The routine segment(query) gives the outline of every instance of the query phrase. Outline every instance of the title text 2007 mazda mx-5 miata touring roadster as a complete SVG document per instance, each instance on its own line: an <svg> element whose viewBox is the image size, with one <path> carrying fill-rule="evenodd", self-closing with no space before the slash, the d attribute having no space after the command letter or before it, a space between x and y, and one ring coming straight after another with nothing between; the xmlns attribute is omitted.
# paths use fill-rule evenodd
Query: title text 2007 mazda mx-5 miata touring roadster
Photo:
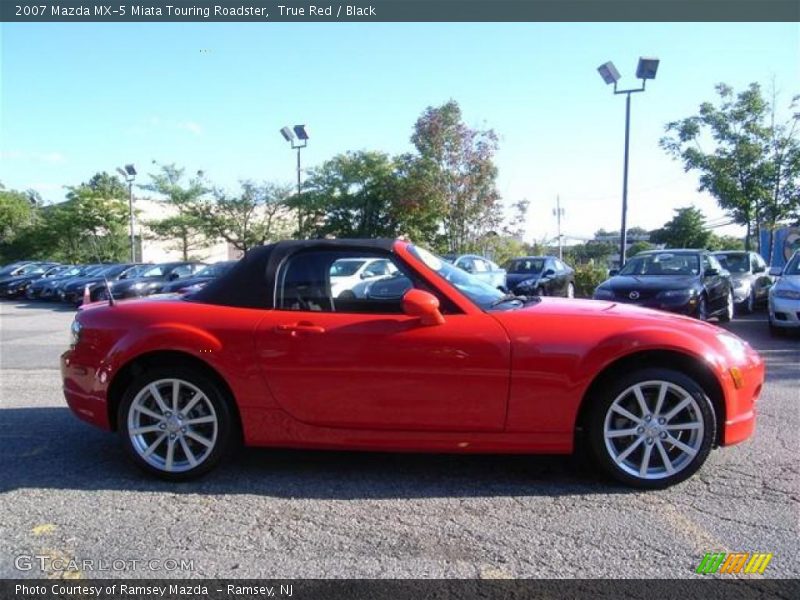
<svg viewBox="0 0 800 600"><path fill-rule="evenodd" d="M736 444L751 435L765 370L761 359L745 342L717 327L685 317L602 301L508 296L409 242L388 240L313 240L282 242L254 249L226 274L194 294L88 305L73 322L71 348L61 356L66 400L78 417L103 428L118 431L133 461L152 474L177 481L208 472L236 445L309 448L472 453L569 453L582 441L602 468L622 483L654 489L683 481L701 467L713 446ZM340 260L387 259L409 281L392 296L358 298L355 294L331 295L331 276Z"/></svg>

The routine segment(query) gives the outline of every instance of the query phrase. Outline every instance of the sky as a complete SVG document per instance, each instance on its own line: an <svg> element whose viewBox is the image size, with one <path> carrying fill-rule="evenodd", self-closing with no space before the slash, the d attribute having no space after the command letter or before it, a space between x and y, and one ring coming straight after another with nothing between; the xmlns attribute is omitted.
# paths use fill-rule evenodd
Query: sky
<svg viewBox="0 0 800 600"><path fill-rule="evenodd" d="M612 59L623 76L620 85L637 86L634 76L638 56L656 56L662 61L656 79L632 99L628 226L660 227L678 207L694 205L716 222L723 214L710 196L697 192L697 174L687 172L657 145L667 122L694 114L701 102L715 99L714 84L723 81L740 90L754 80L770 90L774 82L782 108L800 91L800 26L796 23L731 24L477 23L256 23L110 24L0 24L0 181L9 189L36 189L48 203L63 200L66 186L85 182L95 173L134 163L144 184L158 163L175 163L191 173L201 170L217 185L234 190L241 179L293 183L296 158L278 132L283 125L306 124L311 138L302 155L303 168L313 167L341 152L365 149L395 154L412 150L410 139L414 123L424 109L456 99L469 126L494 129L500 140L496 159L499 191L507 205L524 197L531 202L525 241L542 240L557 235L553 209L558 195L565 212L561 233L576 240L591 237L597 229L619 230L624 136L624 96L614 96L595 70L602 63ZM737 234L735 226L717 231Z"/></svg>

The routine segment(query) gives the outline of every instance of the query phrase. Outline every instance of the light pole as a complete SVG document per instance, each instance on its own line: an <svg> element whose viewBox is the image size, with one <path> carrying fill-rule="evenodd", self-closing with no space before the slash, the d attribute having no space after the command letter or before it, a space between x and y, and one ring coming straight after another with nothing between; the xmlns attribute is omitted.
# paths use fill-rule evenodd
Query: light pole
<svg viewBox="0 0 800 600"><path fill-rule="evenodd" d="M624 154L623 181L622 210L620 238L620 258L619 269L625 265L627 235L626 224L629 153L630 109L631 94L645 91L646 80L655 78L659 63L659 58L640 57L636 72L636 77L641 80L641 87L624 90L617 90L617 82L622 77L611 61L605 63L597 69L606 84L614 84L614 94L626 94L626 100L625 139Z"/></svg>
<svg viewBox="0 0 800 600"><path fill-rule="evenodd" d="M293 129L287 126L280 129L280 133L286 141L290 143L292 149L297 151L297 185L298 205L297 209L298 213L298 237L303 238L303 219L301 207L299 205L301 190L301 157L300 153L301 149L306 147L309 136L304 125L295 125Z"/></svg>
<svg viewBox="0 0 800 600"><path fill-rule="evenodd" d="M561 229L561 218L565 213L564 209L560 205L560 196L557 195L557 204L555 209L553 209L553 213L557 218L558 245L559 253L559 259L563 261L563 247Z"/></svg>
<svg viewBox="0 0 800 600"><path fill-rule="evenodd" d="M133 182L137 174L133 164L128 164L123 168L117 168L117 171L128 184L129 190L129 216L130 238L130 246L131 262L136 263L135 234L134 222L133 199L132 188Z"/></svg>

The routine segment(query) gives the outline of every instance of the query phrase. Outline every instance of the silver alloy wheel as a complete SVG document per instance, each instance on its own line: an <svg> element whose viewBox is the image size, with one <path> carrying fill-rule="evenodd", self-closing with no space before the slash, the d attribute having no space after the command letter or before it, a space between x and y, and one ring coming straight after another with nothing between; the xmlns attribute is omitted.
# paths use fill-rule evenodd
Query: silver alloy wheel
<svg viewBox="0 0 800 600"><path fill-rule="evenodd" d="M199 388L185 380L177 379L161 379L150 383L139 391L133 400L128 411L128 435L137 454L150 465L162 471L177 473L187 471L198 466L208 458L216 444L219 428L217 414L211 401Z"/></svg>
<svg viewBox="0 0 800 600"><path fill-rule="evenodd" d="M571 283L568 284L567 293L567 297L570 298L574 298L575 292L574 285Z"/></svg>
<svg viewBox="0 0 800 600"><path fill-rule="evenodd" d="M726 315L728 320L733 319L735 310L735 306L733 292L729 291L726 308Z"/></svg>
<svg viewBox="0 0 800 600"><path fill-rule="evenodd" d="M748 313L753 313L755 310L755 290L751 289L750 293L748 296L746 308Z"/></svg>
<svg viewBox="0 0 800 600"><path fill-rule="evenodd" d="M604 422L603 434L606 448L613 462L626 473L640 479L657 480L672 476L686 468L700 451L705 431L704 418L696 398L683 388L669 381L651 380L634 384L617 396L608 409Z"/></svg>
<svg viewBox="0 0 800 600"><path fill-rule="evenodd" d="M707 321L708 319L707 306L705 296L701 296L697 310L697 318L702 321Z"/></svg>

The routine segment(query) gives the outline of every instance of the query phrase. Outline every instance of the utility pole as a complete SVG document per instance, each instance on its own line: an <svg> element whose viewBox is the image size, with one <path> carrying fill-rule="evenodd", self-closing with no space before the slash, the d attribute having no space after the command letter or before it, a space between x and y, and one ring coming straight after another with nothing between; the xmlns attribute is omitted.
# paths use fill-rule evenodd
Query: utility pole
<svg viewBox="0 0 800 600"><path fill-rule="evenodd" d="M561 196L557 195L557 202L556 207L553 211L553 215L557 217L558 249L559 251L559 260L563 260L563 244L561 230L561 219L565 212L560 205L560 197Z"/></svg>

